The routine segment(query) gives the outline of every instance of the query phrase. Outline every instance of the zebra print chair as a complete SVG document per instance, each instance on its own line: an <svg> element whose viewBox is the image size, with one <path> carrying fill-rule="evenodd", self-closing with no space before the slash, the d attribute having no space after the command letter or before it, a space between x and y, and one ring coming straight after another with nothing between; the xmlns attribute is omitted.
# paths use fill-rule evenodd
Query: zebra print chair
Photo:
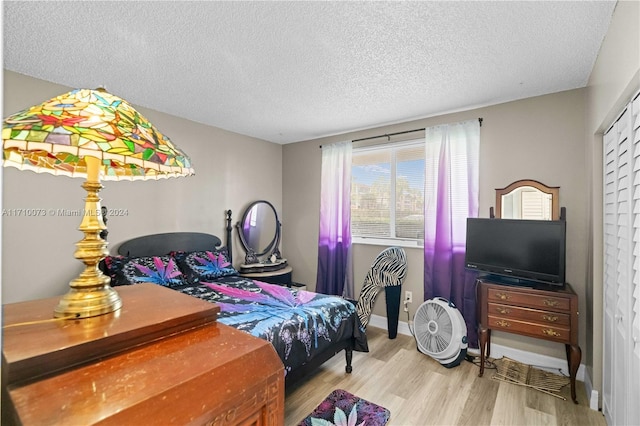
<svg viewBox="0 0 640 426"><path fill-rule="evenodd" d="M402 283L406 275L407 263L405 252L401 247L389 247L381 252L376 258L365 278L364 282L356 307L359 318L364 331L369 322L373 305L378 294L384 287L385 290L388 327L389 338L394 339L397 334L401 289Z"/></svg>

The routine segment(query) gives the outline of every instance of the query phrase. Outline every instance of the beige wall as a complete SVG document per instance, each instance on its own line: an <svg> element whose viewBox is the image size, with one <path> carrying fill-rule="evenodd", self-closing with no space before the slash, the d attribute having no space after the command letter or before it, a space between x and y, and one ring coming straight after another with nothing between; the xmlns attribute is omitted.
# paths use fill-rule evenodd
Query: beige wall
<svg viewBox="0 0 640 426"><path fill-rule="evenodd" d="M272 202L278 211L282 211L282 146L135 106L139 111L191 157L197 175L191 177L142 182L105 182L101 193L102 203L110 208L127 210L128 215L108 218L109 242L112 249L123 241L136 236L159 232L190 231L207 232L224 236L225 210L230 209L234 212L234 224L247 204L258 199L266 199ZM63 294L71 281L82 269L82 264L73 258L75 243L83 237L77 229L80 222L78 217L47 216L43 218L3 216L2 285L3 304ZM85 192L81 187L82 180L4 168L3 208L82 209ZM71 89L4 70L4 114L8 115L68 91ZM244 256L235 240L235 264ZM127 94L113 93L125 98Z"/></svg>
<svg viewBox="0 0 640 426"><path fill-rule="evenodd" d="M587 185L584 178L585 163L584 148L585 90L573 90L474 110L288 145L283 148L283 204L286 217L284 244L287 249L286 255L294 269L294 279L314 287L316 278L321 156L319 145L335 142L482 117L480 160L480 216L487 217L491 206L495 204L495 190L519 179L535 179L551 186L560 186L560 205L566 207L568 212L568 227L567 278L580 296L581 306L585 299L585 275L587 256ZM408 249L408 274L403 287L414 292L414 302L410 313L412 316L423 297L423 257L421 249ZM550 343L495 332L492 341L561 358L565 357L564 348ZM357 295L370 264L383 247L356 245L354 249L354 270ZM385 315L384 297L380 296L374 308L374 314ZM587 331L583 322L580 328L580 341L584 344Z"/></svg>
<svg viewBox="0 0 640 426"><path fill-rule="evenodd" d="M588 372L595 390L602 391L603 318L602 305L603 286L602 282L603 270L602 208L603 204L602 170L602 136L634 94L640 89L640 2L632 1L622 1L617 4L607 33L602 45L587 86L586 126L585 133L587 164L585 178L589 183L589 203L591 215L589 219L589 245L591 254L589 258L587 276L587 295L585 316L588 326L592 326L593 332L587 336L587 345L588 351L584 352Z"/></svg>

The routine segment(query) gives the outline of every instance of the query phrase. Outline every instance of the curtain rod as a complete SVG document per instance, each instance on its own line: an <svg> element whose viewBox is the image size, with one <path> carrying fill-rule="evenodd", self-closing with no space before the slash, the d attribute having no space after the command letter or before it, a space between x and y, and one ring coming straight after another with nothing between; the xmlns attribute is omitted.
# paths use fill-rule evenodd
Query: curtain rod
<svg viewBox="0 0 640 426"><path fill-rule="evenodd" d="M418 128L420 129L416 129L405 131L392 133L369 137L357 139L352 140L352 143L362 141L374 139L382 137L387 137L389 140L391 136L393 136L405 134L416 132L423 131L426 129L424 128Z"/></svg>
<svg viewBox="0 0 640 426"><path fill-rule="evenodd" d="M418 128L420 129L415 129L411 130L380 135L363 138L357 139L352 140L351 142L357 142L374 139L382 137L387 137L389 141L391 136L393 136L411 133L425 130L425 128ZM483 118L481 117L482 118L478 118L480 126L481 127L482 126ZM318 147L322 148L322 144Z"/></svg>

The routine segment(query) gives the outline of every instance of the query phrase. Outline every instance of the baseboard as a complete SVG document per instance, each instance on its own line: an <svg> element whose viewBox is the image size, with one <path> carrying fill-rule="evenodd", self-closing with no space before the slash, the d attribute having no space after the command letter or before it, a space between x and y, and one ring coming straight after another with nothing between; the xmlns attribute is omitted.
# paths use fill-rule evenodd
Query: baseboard
<svg viewBox="0 0 640 426"><path fill-rule="evenodd" d="M589 376L588 371L585 371L584 378L585 387L586 393L589 399L589 405L592 410L599 411L599 395L598 391L593 388L593 386L590 375Z"/></svg>
<svg viewBox="0 0 640 426"><path fill-rule="evenodd" d="M387 322L387 318L379 315L372 314L370 318L369 325L386 330L388 329ZM413 336L410 330L407 322L399 321L398 326L398 333L404 335Z"/></svg>
<svg viewBox="0 0 640 426"><path fill-rule="evenodd" d="M559 371L568 376L568 367L566 359L562 359L540 354L533 353L493 343L491 345L491 357L496 358L507 357L525 364L556 373ZM576 379L585 383L586 390L590 400L590 407L598 411L598 392L593 389L590 379L588 379L589 387L587 387L586 370L584 364L580 364L579 368L576 375ZM376 314L371 316L370 325L376 327L387 330L387 318ZM399 321L398 328L398 333L405 335L412 336L408 323L403 321ZM593 401L595 398L595 409Z"/></svg>

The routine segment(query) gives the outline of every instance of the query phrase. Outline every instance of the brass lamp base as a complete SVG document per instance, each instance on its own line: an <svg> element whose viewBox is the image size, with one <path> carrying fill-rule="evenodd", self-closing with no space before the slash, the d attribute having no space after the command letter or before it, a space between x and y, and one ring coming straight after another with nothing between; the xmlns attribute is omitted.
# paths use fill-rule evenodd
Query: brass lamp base
<svg viewBox="0 0 640 426"><path fill-rule="evenodd" d="M102 186L99 181L100 162L96 157L85 156L87 171L87 179L82 186L87 192L83 219L78 229L84 233L84 238L76 244L76 250L74 256L85 264L85 270L75 279L70 282L70 289L63 297L54 311L54 318L87 318L105 314L116 311L122 307L122 302L120 297L114 289L110 287L110 278L102 273L98 266L100 261L108 255L107 244L100 236L101 231L105 230L106 226L103 220L102 211L98 194Z"/></svg>
<svg viewBox="0 0 640 426"><path fill-rule="evenodd" d="M71 288L69 292L62 297L54 311L54 317L59 318L87 318L114 312L122 307L122 302L120 297L117 292L107 285L107 287L92 291L83 289L82 290Z"/></svg>

